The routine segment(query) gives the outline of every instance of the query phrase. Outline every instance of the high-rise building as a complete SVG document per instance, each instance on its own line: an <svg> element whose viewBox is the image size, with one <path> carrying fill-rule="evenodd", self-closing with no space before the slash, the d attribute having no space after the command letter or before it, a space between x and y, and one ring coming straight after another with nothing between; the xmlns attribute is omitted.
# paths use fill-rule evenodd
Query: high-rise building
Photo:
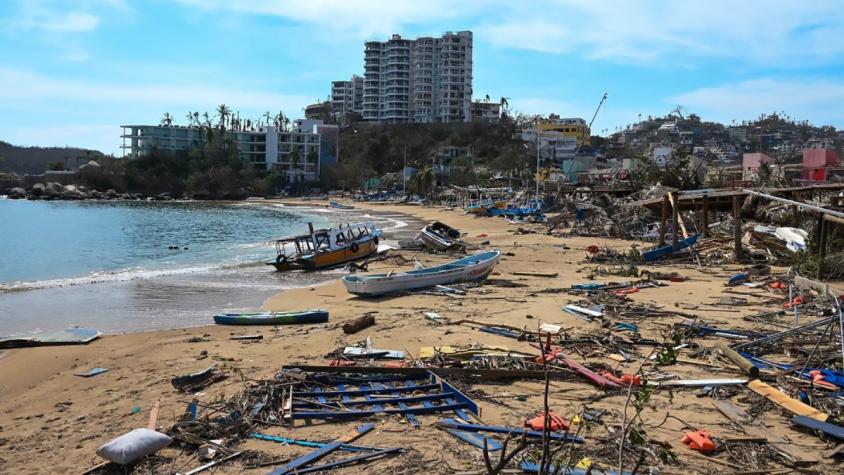
<svg viewBox="0 0 844 475"><path fill-rule="evenodd" d="M351 80L333 81L331 87L331 111L335 118L341 118L351 113L361 114L363 109L363 92L364 78L357 75L353 75Z"/></svg>
<svg viewBox="0 0 844 475"><path fill-rule="evenodd" d="M429 122L466 122L471 120L472 72L472 34L469 30L455 33L447 32L441 37L421 37L414 40L403 39L400 35L394 35L386 42L371 41L365 43L362 106L363 120L385 123Z"/></svg>

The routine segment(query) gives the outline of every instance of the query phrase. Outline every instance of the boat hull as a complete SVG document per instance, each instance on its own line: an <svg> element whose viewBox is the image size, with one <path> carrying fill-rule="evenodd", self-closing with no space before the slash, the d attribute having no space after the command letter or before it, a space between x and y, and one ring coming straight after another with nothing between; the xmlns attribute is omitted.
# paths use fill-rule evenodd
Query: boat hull
<svg viewBox="0 0 844 475"><path fill-rule="evenodd" d="M293 324L322 323L328 321L328 311L324 310L309 310L298 312L273 312L229 314L222 314L214 315L213 319L217 324L230 325L270 325Z"/></svg>
<svg viewBox="0 0 844 475"><path fill-rule="evenodd" d="M646 251L642 254L644 261L649 262L661 259L674 253L673 245L667 245L665 246L656 248ZM701 234L695 234L685 239L678 241L677 251L684 249L694 245Z"/></svg>
<svg viewBox="0 0 844 475"><path fill-rule="evenodd" d="M358 250L354 251L349 247L333 251L321 252L306 258L302 258L291 261L285 261L269 262L268 264L274 266L279 272L295 270L315 270L334 267L356 260L366 257L376 252L378 245L375 239L369 239L367 240L358 242Z"/></svg>
<svg viewBox="0 0 844 475"><path fill-rule="evenodd" d="M344 277L343 282L348 292L361 296L376 296L406 290L410 290L449 284L483 280L490 274L500 257L500 252L492 251L475 256L471 256L448 264L425 269L393 274L383 274L364 276L353 275Z"/></svg>

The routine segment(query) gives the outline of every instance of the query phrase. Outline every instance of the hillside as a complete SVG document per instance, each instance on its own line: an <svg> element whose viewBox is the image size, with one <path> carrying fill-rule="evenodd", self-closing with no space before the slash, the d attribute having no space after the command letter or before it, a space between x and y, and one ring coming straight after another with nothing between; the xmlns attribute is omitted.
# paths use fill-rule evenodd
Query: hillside
<svg viewBox="0 0 844 475"><path fill-rule="evenodd" d="M79 148L65 147L22 147L13 145L6 142L0 141L0 172L12 172L20 175L27 174L39 174L44 172L51 163L59 162L69 169L74 169L80 165L103 155L100 151Z"/></svg>

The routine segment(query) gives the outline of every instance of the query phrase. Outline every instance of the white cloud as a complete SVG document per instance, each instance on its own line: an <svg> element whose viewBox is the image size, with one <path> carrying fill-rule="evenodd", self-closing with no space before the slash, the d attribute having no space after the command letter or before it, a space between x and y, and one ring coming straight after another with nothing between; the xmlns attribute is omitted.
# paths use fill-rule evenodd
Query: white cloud
<svg viewBox="0 0 844 475"><path fill-rule="evenodd" d="M589 58L652 63L669 58L682 61L692 58L737 58L767 64L793 60L800 64L837 60L844 51L844 43L839 39L844 33L844 9L834 2L797 2L785 0L750 0L738 2L727 0L712 0L705 2L676 2L656 1L622 2L607 0L541 0L527 5L515 3L498 7L503 13L498 20L488 20L476 28L478 41L487 41L500 46L554 53L574 53ZM795 66L787 63L783 67Z"/></svg>
<svg viewBox="0 0 844 475"><path fill-rule="evenodd" d="M34 103L48 104L55 101L64 104L80 103L89 104L111 104L123 106L130 104L137 104L172 109L181 107L206 108L210 109L221 103L226 103L233 107L262 110L269 108L273 110L290 110L293 115L313 100L307 96L279 94L247 90L240 90L235 87L185 83L121 84L99 83L61 79L56 79L27 71L0 68L0 98L6 107L23 106Z"/></svg>
<svg viewBox="0 0 844 475"><path fill-rule="evenodd" d="M446 20L464 17L469 13L476 12L479 5L468 2L455 2L448 0L312 0L308 1L286 0L176 0L177 2L206 11L221 11L278 17L322 27L324 34L346 31L360 37L380 36L397 32L404 25Z"/></svg>
<svg viewBox="0 0 844 475"><path fill-rule="evenodd" d="M844 83L822 79L784 79L761 78L736 83L702 88L674 96L670 101L682 105L688 110L699 114L706 119L717 120L728 123L733 120L739 121L782 110L787 114L800 120L808 120L816 124L834 125L840 128L844 126Z"/></svg>
<svg viewBox="0 0 844 475"><path fill-rule="evenodd" d="M37 19L21 19L18 24L21 28L44 30L50 32L64 33L92 31L97 28L101 21L100 17L86 13L78 13L70 12Z"/></svg>

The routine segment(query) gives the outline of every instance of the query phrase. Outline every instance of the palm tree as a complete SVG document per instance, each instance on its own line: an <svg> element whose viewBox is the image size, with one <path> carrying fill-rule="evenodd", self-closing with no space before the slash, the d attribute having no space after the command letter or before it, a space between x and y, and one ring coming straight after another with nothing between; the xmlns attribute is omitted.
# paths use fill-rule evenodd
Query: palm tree
<svg viewBox="0 0 844 475"><path fill-rule="evenodd" d="M206 127L210 127L210 116L208 112L207 111L202 114L203 120L204 118L204 123Z"/></svg>
<svg viewBox="0 0 844 475"><path fill-rule="evenodd" d="M295 179L299 176L299 167L301 159L301 155L298 147L294 145L294 147L289 155L291 166L292 172L293 170L294 181L299 181Z"/></svg>
<svg viewBox="0 0 844 475"><path fill-rule="evenodd" d="M161 120L160 125L168 127L172 126L173 122L173 117L169 112L165 112L165 113Z"/></svg>
<svg viewBox="0 0 844 475"><path fill-rule="evenodd" d="M219 125L221 129L225 128L227 119L231 114L231 109L224 104L218 105L217 112L219 119Z"/></svg>
<svg viewBox="0 0 844 475"><path fill-rule="evenodd" d="M186 117L187 121L187 125L188 127L192 127L193 125L194 113L190 111L188 111L185 117Z"/></svg>
<svg viewBox="0 0 844 475"><path fill-rule="evenodd" d="M279 111L277 115L275 116L274 121L275 125L280 128L284 126L286 119L286 117L282 111Z"/></svg>
<svg viewBox="0 0 844 475"><path fill-rule="evenodd" d="M265 111L265 112L262 117L263 117L265 121L265 125L269 126L271 119L272 121L272 116L270 112L269 111Z"/></svg>

